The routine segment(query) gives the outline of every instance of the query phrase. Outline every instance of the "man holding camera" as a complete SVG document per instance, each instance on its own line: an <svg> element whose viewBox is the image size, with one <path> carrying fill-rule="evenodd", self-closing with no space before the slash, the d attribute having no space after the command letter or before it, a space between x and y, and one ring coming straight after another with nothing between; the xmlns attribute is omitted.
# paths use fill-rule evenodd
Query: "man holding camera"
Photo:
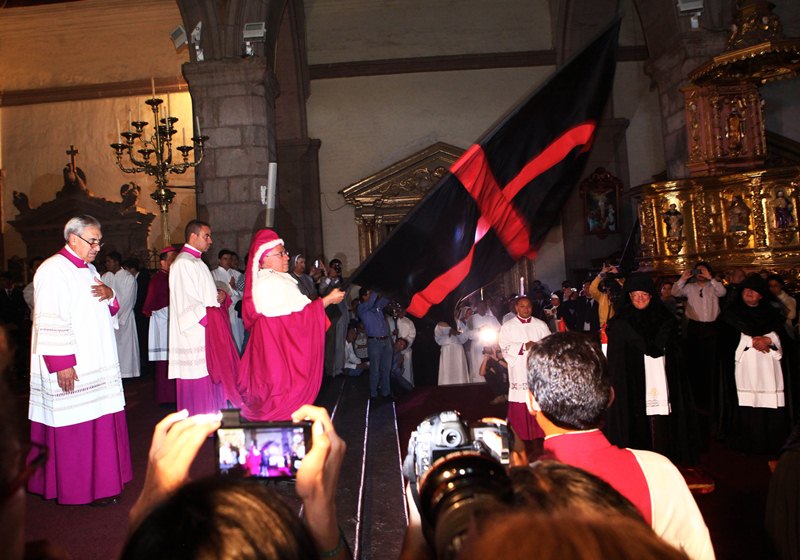
<svg viewBox="0 0 800 560"><path fill-rule="evenodd" d="M716 320L720 312L719 298L726 296L726 289L713 275L713 271L708 263L701 261L691 270L684 271L679 280L672 287L672 296L686 298L685 315L688 320L685 333L686 356L687 362L693 364L691 379L693 386L695 402L698 408L704 411L710 411L713 373L718 364L717 352L718 329Z"/></svg>
<svg viewBox="0 0 800 560"><path fill-rule="evenodd" d="M621 448L611 445L599 428L603 422L606 410L613 401L607 362L600 347L581 334L565 332L554 334L539 342L529 354L527 379L530 390L526 396L527 408L545 434L544 451L559 461L581 468L603 479L633 503L656 533L667 542L682 550L694 560L715 558L708 530L700 512L680 472L668 459L654 452Z"/></svg>
<svg viewBox="0 0 800 560"><path fill-rule="evenodd" d="M381 388L381 397L386 398L391 398L390 371L393 351L388 327L385 320L383 310L390 303L386 297L380 297L377 293L366 287L362 287L359 292L360 303L357 308L358 317L364 325L368 340L368 351L370 367L370 398L375 399L378 395L378 389Z"/></svg>

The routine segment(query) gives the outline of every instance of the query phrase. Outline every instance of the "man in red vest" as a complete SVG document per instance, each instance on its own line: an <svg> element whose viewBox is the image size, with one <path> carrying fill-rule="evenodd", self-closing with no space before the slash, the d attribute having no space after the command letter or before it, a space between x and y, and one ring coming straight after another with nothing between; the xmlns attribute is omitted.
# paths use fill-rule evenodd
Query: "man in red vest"
<svg viewBox="0 0 800 560"><path fill-rule="evenodd" d="M528 357L528 410L545 433L544 452L563 462L583 469L605 480L634 504L660 537L681 550L694 560L714 559L714 554L708 530L700 512L680 472L667 458L653 452L619 448L610 444L600 429L607 408L613 403L613 391L609 379L607 362L599 346L580 333L563 332L550 335L535 344Z"/></svg>

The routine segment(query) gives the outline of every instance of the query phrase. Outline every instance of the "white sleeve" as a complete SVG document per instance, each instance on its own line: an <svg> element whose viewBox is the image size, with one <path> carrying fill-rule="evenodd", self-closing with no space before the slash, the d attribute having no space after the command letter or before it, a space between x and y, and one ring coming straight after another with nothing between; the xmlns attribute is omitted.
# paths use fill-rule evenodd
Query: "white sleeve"
<svg viewBox="0 0 800 560"><path fill-rule="evenodd" d="M34 278L34 297L35 301L31 348L32 353L41 356L64 356L75 355L77 351L73 326L70 291L77 288L64 282L64 276L57 264L49 259L41 265Z"/></svg>
<svg viewBox="0 0 800 560"><path fill-rule="evenodd" d="M715 556L708 529L697 505L684 479L678 470L667 458L653 452L638 450L630 450L636 458L645 476L650 493L652 516L652 527L655 533L672 545L682 550L693 560L714 560Z"/></svg>

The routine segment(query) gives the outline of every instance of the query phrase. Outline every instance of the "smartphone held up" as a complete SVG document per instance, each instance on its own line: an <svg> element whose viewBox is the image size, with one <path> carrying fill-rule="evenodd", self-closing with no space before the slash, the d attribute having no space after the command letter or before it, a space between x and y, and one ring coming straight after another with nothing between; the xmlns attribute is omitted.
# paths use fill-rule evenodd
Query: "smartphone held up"
<svg viewBox="0 0 800 560"><path fill-rule="evenodd" d="M215 436L215 443L218 472L223 475L265 479L293 479L311 445L311 422L249 422L239 419L238 410L223 411L223 421Z"/></svg>

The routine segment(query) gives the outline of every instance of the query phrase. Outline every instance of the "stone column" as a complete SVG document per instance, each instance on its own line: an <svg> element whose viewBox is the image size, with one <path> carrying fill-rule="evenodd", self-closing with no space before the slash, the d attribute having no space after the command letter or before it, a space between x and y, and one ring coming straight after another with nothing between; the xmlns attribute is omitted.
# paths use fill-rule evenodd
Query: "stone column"
<svg viewBox="0 0 800 560"><path fill-rule="evenodd" d="M322 254L323 248L318 155L321 143L319 139L312 139L307 138L287 139L280 138L277 142L278 162L278 211L276 215L276 226L291 252L303 252L310 260ZM325 255L329 262L335 255Z"/></svg>
<svg viewBox="0 0 800 560"><path fill-rule="evenodd" d="M227 248L237 251L243 258L249 247L253 232L265 224L265 209L261 202L261 185L267 185L268 163L276 160L275 121L275 99L278 93L277 82L264 57L248 57L185 63L182 70L190 88L195 116L199 117L202 134L208 136L205 159L196 170L198 218L206 220L212 225L214 241L210 263L216 263L215 253L220 249Z"/></svg>
<svg viewBox="0 0 800 560"><path fill-rule="evenodd" d="M652 77L658 88L662 118L662 130L664 142L664 152L668 178L673 179L688 177L687 163L688 159L685 109L683 87L688 86L688 74L711 57L719 53L724 45L724 37L720 34L714 34L703 31L686 33L676 38L673 46L661 52L659 56L650 59L646 66L646 73Z"/></svg>

